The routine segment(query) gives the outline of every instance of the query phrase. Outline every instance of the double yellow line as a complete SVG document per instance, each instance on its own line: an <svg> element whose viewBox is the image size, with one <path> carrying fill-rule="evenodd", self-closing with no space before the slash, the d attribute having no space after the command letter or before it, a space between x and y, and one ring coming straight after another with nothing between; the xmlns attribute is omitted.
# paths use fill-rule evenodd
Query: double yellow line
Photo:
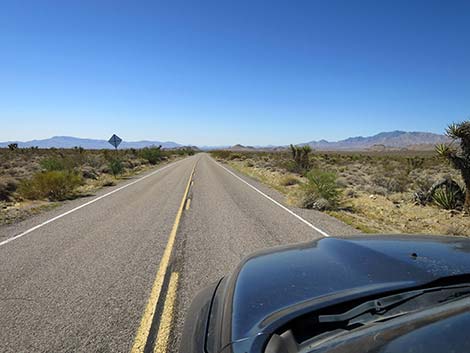
<svg viewBox="0 0 470 353"><path fill-rule="evenodd" d="M196 163L192 169L182 200L179 208L165 249L152 288L140 325L137 331L131 353L143 353L148 339L158 302L161 296L165 279L168 269L176 238L177 232L196 167ZM154 353L166 352L168 343L177 287L178 281L178 272L173 272L170 277L166 298L154 347Z"/></svg>

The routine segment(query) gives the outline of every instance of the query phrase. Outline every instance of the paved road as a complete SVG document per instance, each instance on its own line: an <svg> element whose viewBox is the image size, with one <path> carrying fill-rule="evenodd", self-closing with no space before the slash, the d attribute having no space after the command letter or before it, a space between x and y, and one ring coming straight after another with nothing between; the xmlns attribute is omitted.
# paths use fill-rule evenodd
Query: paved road
<svg viewBox="0 0 470 353"><path fill-rule="evenodd" d="M206 154L199 154L171 164L139 178L100 192L95 197L73 201L59 208L13 226L0 228L0 334L0 352L107 352L152 351L155 344L165 351L177 351L184 314L193 295L202 287L216 280L229 271L247 254L261 248L323 237L320 231L329 235L353 233L351 228L321 213L296 209L292 209L301 219L279 205L284 200L278 193L243 176L237 176L217 163ZM134 344L139 334L146 338L145 345ZM42 226L25 234L28 230L38 225ZM159 273L164 275L159 287ZM171 255L166 263L166 253Z"/></svg>

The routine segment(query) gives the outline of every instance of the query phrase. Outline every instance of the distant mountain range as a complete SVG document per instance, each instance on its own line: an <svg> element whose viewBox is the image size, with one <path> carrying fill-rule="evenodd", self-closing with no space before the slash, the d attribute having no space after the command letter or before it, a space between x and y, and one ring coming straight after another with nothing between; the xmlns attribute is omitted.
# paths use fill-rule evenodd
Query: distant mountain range
<svg viewBox="0 0 470 353"><path fill-rule="evenodd" d="M435 144L449 142L449 138L447 136L439 134L424 132L415 132L394 131L390 132L384 132L368 137L353 137L334 142L330 142L325 140L311 141L300 145L308 145L317 150L363 150L382 147L385 148L413 148L426 149L434 146Z"/></svg>
<svg viewBox="0 0 470 353"><path fill-rule="evenodd" d="M72 148L78 146L87 149L108 149L113 148L108 142L107 140L89 139L66 136L55 136L51 138L40 140L33 140L24 142L16 141L0 142L0 147L6 147L11 143L17 143L20 148L30 147L49 148L53 147L60 148ZM183 146L181 144L169 141L164 142L158 141L149 141L145 140L143 141L138 141L132 142L122 141L119 147L120 149L133 148L137 149L152 146L157 146L162 145L163 148L175 148Z"/></svg>
<svg viewBox="0 0 470 353"><path fill-rule="evenodd" d="M449 138L444 135L425 132L415 132L393 131L391 132L383 132L372 136L366 137L359 136L333 142L324 140L314 141L298 144L301 145L308 145L317 150L359 150L378 149L382 148L387 149L400 149L404 148L417 149L431 149L435 144L449 142ZM78 146L88 149L108 149L113 148L106 140L88 139L65 136L55 136L49 139L26 141L27 142L16 141L0 142L0 147L6 147L11 143L18 143L20 148L30 147L49 148L53 147L60 148L72 148ZM161 145L165 148L176 148L184 146L173 141L151 141L145 140L132 142L123 141L119 147L120 149L131 148L142 148L154 145L156 146ZM241 151L246 150L273 150L286 148L288 146L244 146L239 144L231 147L225 146L205 146L199 147L204 150L219 149L228 149Z"/></svg>

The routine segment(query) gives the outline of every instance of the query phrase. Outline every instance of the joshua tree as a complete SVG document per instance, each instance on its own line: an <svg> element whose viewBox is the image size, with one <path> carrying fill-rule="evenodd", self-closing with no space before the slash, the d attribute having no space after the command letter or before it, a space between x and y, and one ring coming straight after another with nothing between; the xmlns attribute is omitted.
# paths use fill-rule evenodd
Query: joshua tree
<svg viewBox="0 0 470 353"><path fill-rule="evenodd" d="M8 148L13 151L14 150L18 149L18 144L16 143L12 143L8 145Z"/></svg>
<svg viewBox="0 0 470 353"><path fill-rule="evenodd" d="M466 189L464 208L467 213L470 213L470 121L465 121L461 123L454 123L448 126L446 130L446 134L455 141L460 141L460 149L455 148L452 144L440 144L435 147L438 154L447 158L456 169L460 170Z"/></svg>
<svg viewBox="0 0 470 353"><path fill-rule="evenodd" d="M295 146L291 144L290 146L292 155L297 167L302 170L306 170L310 168L310 166L309 155L312 150L310 146L306 145L301 147Z"/></svg>

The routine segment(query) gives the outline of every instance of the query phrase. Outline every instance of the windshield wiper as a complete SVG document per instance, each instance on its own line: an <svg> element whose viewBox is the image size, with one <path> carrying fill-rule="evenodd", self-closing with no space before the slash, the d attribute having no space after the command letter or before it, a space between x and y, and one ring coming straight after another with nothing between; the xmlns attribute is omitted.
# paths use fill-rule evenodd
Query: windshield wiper
<svg viewBox="0 0 470 353"><path fill-rule="evenodd" d="M464 288L470 288L468 284L464 285L460 284L461 285L444 286L415 290L396 294L381 298L365 302L341 314L323 315L318 315L318 321L321 323L332 323L347 322L365 313L379 314L379 315L384 313L390 309L403 303L427 293L443 290L448 290ZM448 299L439 301L441 304L441 302L462 297L462 295L454 292ZM470 295L470 292L465 293Z"/></svg>

